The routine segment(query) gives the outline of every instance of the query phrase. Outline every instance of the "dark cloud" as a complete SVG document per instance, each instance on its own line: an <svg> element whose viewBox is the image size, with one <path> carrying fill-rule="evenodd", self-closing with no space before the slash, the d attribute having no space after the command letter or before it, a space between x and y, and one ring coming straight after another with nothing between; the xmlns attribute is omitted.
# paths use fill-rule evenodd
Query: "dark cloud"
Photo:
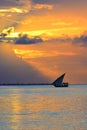
<svg viewBox="0 0 87 130"><path fill-rule="evenodd" d="M54 4L60 2L62 0L54 0L56 1L52 0L32 0L33 2L37 4L37 3L40 4L52 4L53 3Z"/></svg>
<svg viewBox="0 0 87 130"><path fill-rule="evenodd" d="M0 6L17 6L18 2L15 0L0 0Z"/></svg>
<svg viewBox="0 0 87 130"><path fill-rule="evenodd" d="M68 14L69 13L69 17L70 17L70 13L69 12L71 12L71 15L73 12L76 16L76 13L78 16L79 12L81 14L84 15L85 14L86 16L87 11L86 13L87 5L86 7L87 3L87 0L31 0L34 2L32 3L39 4L50 4L55 6L55 9L54 7L53 11L58 10L58 12L61 12L59 13L63 12L63 14L67 13ZM81 9L82 7L82 11ZM81 11L81 13L80 12Z"/></svg>
<svg viewBox="0 0 87 130"><path fill-rule="evenodd" d="M43 42L43 40L38 36L32 37L34 38L29 38L27 34L21 35L21 34L18 36L20 37L15 40L15 44L33 44Z"/></svg>
<svg viewBox="0 0 87 130"><path fill-rule="evenodd" d="M76 3L74 4L78 3L82 3L86 2L87 4L87 0L78 0L80 1L76 0L31 0L35 3L44 4L51 4L62 3L69 4L67 3L71 4L69 3Z"/></svg>
<svg viewBox="0 0 87 130"><path fill-rule="evenodd" d="M83 46L87 46L87 35L80 35L82 36L73 38L72 43L79 44L77 45Z"/></svg>
<svg viewBox="0 0 87 130"><path fill-rule="evenodd" d="M71 43L75 45L84 46L82 47L87 47L87 34L82 34L81 36L73 37L74 38L68 37L56 38L48 40L49 41L61 43Z"/></svg>
<svg viewBox="0 0 87 130"><path fill-rule="evenodd" d="M30 0L0 0L0 6L25 6L23 5L28 6L24 3L29 2L30 2Z"/></svg>

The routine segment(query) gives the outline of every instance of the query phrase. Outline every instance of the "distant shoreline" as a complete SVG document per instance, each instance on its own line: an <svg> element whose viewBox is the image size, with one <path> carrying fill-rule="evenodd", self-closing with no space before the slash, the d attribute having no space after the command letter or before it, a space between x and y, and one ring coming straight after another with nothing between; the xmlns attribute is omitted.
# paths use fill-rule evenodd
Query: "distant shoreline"
<svg viewBox="0 0 87 130"><path fill-rule="evenodd" d="M53 85L50 83L26 83L28 84L23 83L19 84L11 83L6 84L2 83L4 84L0 84L0 86L16 86L14 85L20 86L27 85L25 86L30 85ZM68 84L71 85L87 85L87 83L85 84Z"/></svg>
<svg viewBox="0 0 87 130"><path fill-rule="evenodd" d="M1 84L0 85L1 86L8 86L6 85L10 86L13 85L13 86L17 85L21 86L19 85L54 85L51 83L3 83ZM68 84L71 85L87 85L87 83L84 84L80 83L82 84L79 83L77 84Z"/></svg>
<svg viewBox="0 0 87 130"><path fill-rule="evenodd" d="M53 85L49 83L34 83L22 84L24 83L20 84L16 84L12 83L14 84L0 84L0 86L5 86L10 85L8 86L14 85L12 86L19 85L17 86L24 85Z"/></svg>

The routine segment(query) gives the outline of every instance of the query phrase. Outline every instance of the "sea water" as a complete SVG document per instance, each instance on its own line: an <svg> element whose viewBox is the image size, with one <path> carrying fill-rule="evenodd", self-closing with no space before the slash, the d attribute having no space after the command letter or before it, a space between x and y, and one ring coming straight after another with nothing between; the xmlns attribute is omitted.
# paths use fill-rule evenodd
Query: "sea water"
<svg viewBox="0 0 87 130"><path fill-rule="evenodd" d="M50 85L41 85L37 86L30 85L32 86L0 86L0 130L87 130L87 85L69 85L69 87L63 88L56 88Z"/></svg>

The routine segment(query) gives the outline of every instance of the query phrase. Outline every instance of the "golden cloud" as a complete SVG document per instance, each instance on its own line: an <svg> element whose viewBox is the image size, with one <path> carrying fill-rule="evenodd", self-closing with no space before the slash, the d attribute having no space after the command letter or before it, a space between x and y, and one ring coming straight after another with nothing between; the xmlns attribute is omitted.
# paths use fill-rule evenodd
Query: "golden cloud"
<svg viewBox="0 0 87 130"><path fill-rule="evenodd" d="M63 55L67 56L70 55L68 56L73 56L77 54L73 52L59 52L55 51L57 52L53 51L51 52L53 53L50 53L47 51L33 50L26 50L14 49L14 53L20 57L21 55L24 59L31 58L36 58L47 57L51 57Z"/></svg>
<svg viewBox="0 0 87 130"><path fill-rule="evenodd" d="M33 7L36 9L46 9L50 10L53 9L53 5L47 4L37 4Z"/></svg>
<svg viewBox="0 0 87 130"><path fill-rule="evenodd" d="M0 9L0 13L9 13L7 12L12 13L27 13L29 11L26 9L15 8L12 8L8 9Z"/></svg>

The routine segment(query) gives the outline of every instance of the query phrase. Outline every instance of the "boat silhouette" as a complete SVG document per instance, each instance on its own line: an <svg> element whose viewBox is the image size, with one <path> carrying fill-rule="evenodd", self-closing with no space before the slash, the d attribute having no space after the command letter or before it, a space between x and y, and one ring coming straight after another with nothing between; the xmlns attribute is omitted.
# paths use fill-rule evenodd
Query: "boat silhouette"
<svg viewBox="0 0 87 130"><path fill-rule="evenodd" d="M56 87L68 87L68 83L67 82L63 82L63 81L65 74L66 73L63 74L55 80L52 84L53 85Z"/></svg>

